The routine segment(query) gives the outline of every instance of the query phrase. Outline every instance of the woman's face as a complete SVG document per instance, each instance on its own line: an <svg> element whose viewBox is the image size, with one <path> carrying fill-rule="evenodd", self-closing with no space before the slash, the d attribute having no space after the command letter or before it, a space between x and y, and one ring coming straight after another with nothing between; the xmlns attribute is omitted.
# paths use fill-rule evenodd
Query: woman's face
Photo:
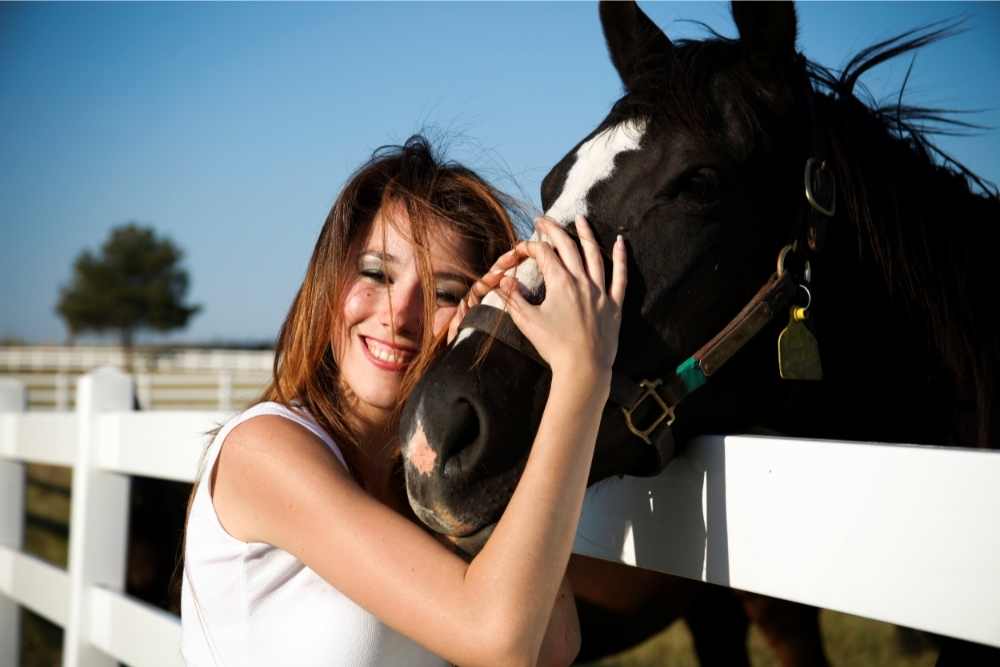
<svg viewBox="0 0 1000 667"><path fill-rule="evenodd" d="M357 407L364 417L377 421L385 418L397 405L404 373L419 351L424 328L424 297L415 254L409 239L410 223L404 210L391 209L378 213L358 258L355 279L347 290L343 305L344 335L334 342L342 380L358 399ZM459 236L443 229L431 235L430 248L436 303L432 328L435 335L446 328L468 288L469 249ZM394 216L391 223L385 220L386 215Z"/></svg>

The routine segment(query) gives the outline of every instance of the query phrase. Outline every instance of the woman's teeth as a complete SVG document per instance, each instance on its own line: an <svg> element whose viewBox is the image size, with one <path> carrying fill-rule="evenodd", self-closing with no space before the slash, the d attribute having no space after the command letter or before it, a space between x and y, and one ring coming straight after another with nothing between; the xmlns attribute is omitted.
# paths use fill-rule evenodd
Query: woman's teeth
<svg viewBox="0 0 1000 667"><path fill-rule="evenodd" d="M412 353L398 350L382 345L372 339L364 338L369 351L373 357L381 361L394 364L403 364L408 362L412 356Z"/></svg>

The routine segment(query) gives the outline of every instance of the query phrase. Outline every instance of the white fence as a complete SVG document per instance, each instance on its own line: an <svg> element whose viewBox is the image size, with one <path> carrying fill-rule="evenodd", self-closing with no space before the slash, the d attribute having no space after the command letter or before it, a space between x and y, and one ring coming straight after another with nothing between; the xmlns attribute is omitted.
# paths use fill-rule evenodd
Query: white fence
<svg viewBox="0 0 1000 667"><path fill-rule="evenodd" d="M1000 647L1000 453L955 449L732 436L699 439L657 479L613 478L588 491L575 551ZM193 480L204 443L204 433L226 417L222 412L132 413L132 380L115 370L101 369L81 378L75 413L23 413L23 387L8 379L0 384L0 443L0 664L17 664L17 605L23 605L64 628L63 665L110 666L120 661L135 667L181 665L178 618L124 595L128 474L183 481ZM65 571L21 552L25 461L73 467L69 568Z"/></svg>
<svg viewBox="0 0 1000 667"><path fill-rule="evenodd" d="M133 384L131 378L114 369L100 369L80 378L75 412L22 413L25 402L23 385L11 379L0 379L0 665L17 665L19 604L64 628L63 662L64 666L111 667L121 661L133 667L183 665L179 650L180 627L176 616L124 595L129 474L187 482L193 481L205 442L205 433L226 418L227 413L206 411L133 413ZM23 533L24 463L41 463L73 468L68 570L58 568L21 551Z"/></svg>
<svg viewBox="0 0 1000 667"><path fill-rule="evenodd" d="M172 373L164 372L139 372L135 374L136 396L141 410L158 410L202 408L228 411L248 405L259 397L271 378L271 370L248 371L218 370L209 372ZM76 402L77 383L81 376L68 373L21 373L0 375L18 381L26 388L26 402L30 410L54 410L60 412L72 409Z"/></svg>
<svg viewBox="0 0 1000 667"><path fill-rule="evenodd" d="M134 368L139 371L181 372L194 371L271 371L274 356L272 351L213 349L176 349L152 347L137 347L133 355ZM122 348L115 346L0 346L0 372L47 371L84 372L99 366L125 367L125 354Z"/></svg>

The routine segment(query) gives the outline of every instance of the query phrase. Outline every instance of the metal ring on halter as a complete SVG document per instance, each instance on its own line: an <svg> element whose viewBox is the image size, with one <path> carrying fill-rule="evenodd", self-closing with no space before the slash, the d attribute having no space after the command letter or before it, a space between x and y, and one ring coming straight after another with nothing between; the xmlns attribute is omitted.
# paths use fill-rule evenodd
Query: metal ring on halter
<svg viewBox="0 0 1000 667"><path fill-rule="evenodd" d="M806 306L802 307L803 311L808 310L811 305L812 299L811 293L809 289L804 284L800 284L797 286L806 293L807 297L807 301Z"/></svg>
<svg viewBox="0 0 1000 667"><path fill-rule="evenodd" d="M820 161L816 158L809 158L806 163L804 173L805 196L811 207L820 213L828 217L833 217L835 213L836 197L836 181L830 176L830 198L829 205L825 206L817 201L813 191L813 172L825 175L828 169L826 161Z"/></svg>
<svg viewBox="0 0 1000 667"><path fill-rule="evenodd" d="M777 273L779 277L783 277L785 274L785 260L788 254L794 250L793 244L789 244L784 246L779 253L777 260Z"/></svg>
<svg viewBox="0 0 1000 667"><path fill-rule="evenodd" d="M785 266L785 261L789 253L795 251L795 244L788 244L781 249L777 261L777 274L779 277L783 277L786 271ZM811 281L811 264L807 259L804 264L802 280L807 283Z"/></svg>

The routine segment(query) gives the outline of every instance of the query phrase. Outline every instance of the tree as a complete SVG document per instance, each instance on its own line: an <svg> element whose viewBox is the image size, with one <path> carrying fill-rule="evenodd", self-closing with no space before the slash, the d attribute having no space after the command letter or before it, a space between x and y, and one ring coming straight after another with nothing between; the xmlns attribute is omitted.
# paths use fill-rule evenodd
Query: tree
<svg viewBox="0 0 1000 667"><path fill-rule="evenodd" d="M180 265L183 253L169 238L158 238L153 229L129 223L113 228L97 255L86 249L75 260L71 282L62 288L56 310L63 319L71 336L87 331L118 331L130 366L135 331L141 329L150 329L162 332L184 327L188 321L202 307L183 303L189 285L188 274Z"/></svg>

